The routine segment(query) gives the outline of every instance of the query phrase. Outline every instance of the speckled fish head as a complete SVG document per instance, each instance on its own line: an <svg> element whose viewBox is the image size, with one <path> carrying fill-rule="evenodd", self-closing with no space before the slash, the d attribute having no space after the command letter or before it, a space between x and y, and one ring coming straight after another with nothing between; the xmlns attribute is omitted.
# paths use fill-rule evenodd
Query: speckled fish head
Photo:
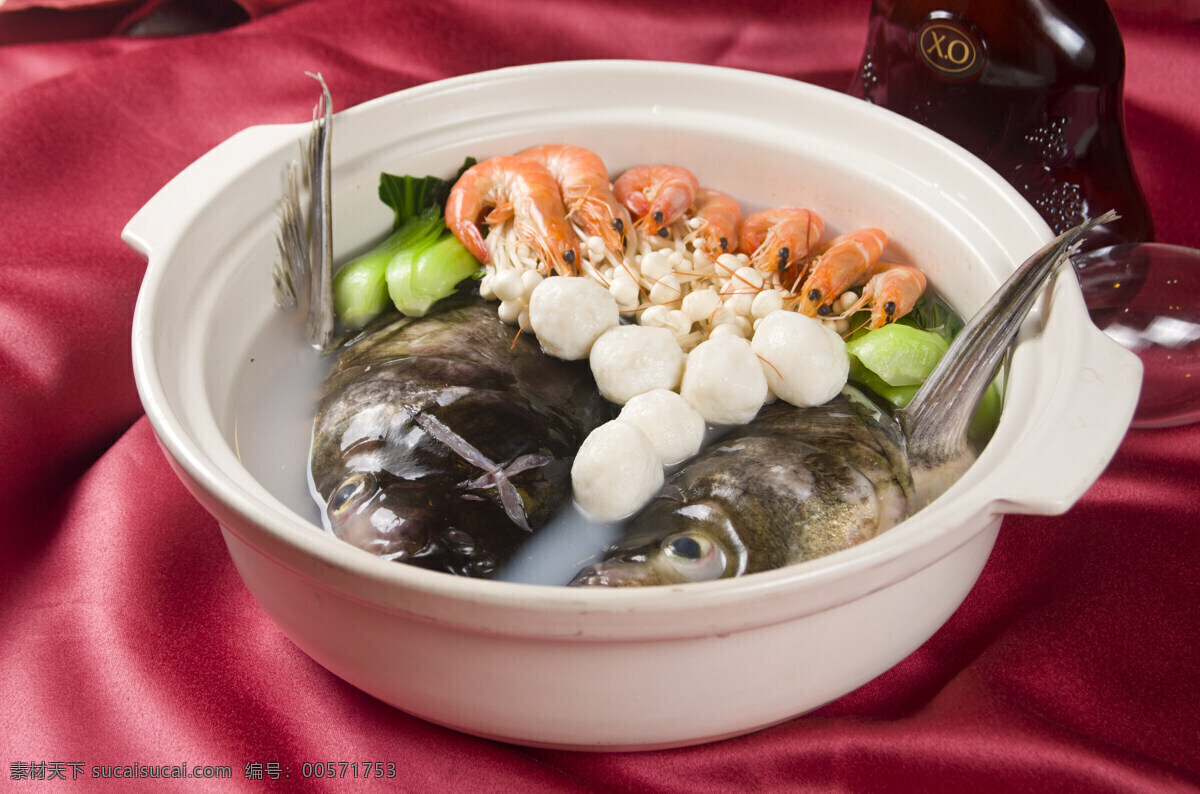
<svg viewBox="0 0 1200 794"><path fill-rule="evenodd" d="M657 498L636 518L639 530L626 535L609 549L605 559L583 569L570 584L574 586L638 586L687 583L713 580L741 575L746 565L746 550L738 539L732 518L725 507L715 502L686 502L669 498Z"/></svg>

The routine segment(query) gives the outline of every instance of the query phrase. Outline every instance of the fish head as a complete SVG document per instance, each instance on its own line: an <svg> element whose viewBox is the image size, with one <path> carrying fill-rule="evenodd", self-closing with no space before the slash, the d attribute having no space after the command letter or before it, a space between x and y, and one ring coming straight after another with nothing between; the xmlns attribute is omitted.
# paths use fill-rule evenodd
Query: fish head
<svg viewBox="0 0 1200 794"><path fill-rule="evenodd" d="M746 550L739 540L728 512L719 503L699 502L684 504L661 496L633 519L631 530L608 549L605 558L581 570L571 582L571 586L600 586L611 587L677 584L715 580L740 575L746 567Z"/></svg>
<svg viewBox="0 0 1200 794"><path fill-rule="evenodd" d="M433 506L429 504L425 490L411 487L402 482L392 483L381 482L371 471L350 471L332 491L325 505L325 515L329 529L335 536L353 545L386 559L404 562L421 556L432 544L440 524Z"/></svg>

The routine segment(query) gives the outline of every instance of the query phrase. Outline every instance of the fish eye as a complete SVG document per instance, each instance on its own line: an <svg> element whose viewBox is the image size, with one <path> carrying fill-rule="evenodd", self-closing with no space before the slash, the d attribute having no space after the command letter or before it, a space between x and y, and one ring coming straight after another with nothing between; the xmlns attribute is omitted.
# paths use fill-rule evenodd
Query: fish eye
<svg viewBox="0 0 1200 794"><path fill-rule="evenodd" d="M327 506L327 512L331 519L342 519L356 508L363 498L369 494L375 487L375 478L369 472L354 472L342 482L330 497Z"/></svg>
<svg viewBox="0 0 1200 794"><path fill-rule="evenodd" d="M693 532L684 532L671 535L663 540L661 546L666 560L689 581L705 581L719 578L725 573L727 560L724 551L706 535Z"/></svg>

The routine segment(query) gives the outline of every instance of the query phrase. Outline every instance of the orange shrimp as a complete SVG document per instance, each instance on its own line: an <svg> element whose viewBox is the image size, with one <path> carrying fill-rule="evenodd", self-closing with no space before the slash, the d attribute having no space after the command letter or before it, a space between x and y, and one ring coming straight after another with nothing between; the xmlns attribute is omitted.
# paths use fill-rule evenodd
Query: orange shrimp
<svg viewBox="0 0 1200 794"><path fill-rule="evenodd" d="M599 155L587 148L571 145L541 145L519 152L516 156L536 160L551 172L559 186L569 218L576 221L586 235L600 237L608 250L620 255L626 248L626 231L631 225L630 213L616 198L611 188L606 166Z"/></svg>
<svg viewBox="0 0 1200 794"><path fill-rule="evenodd" d="M617 198L637 220L634 225L644 234L667 236L667 226L684 215L691 206L699 189L698 181L690 171L681 167L665 165L637 166L622 173L614 183L613 190Z"/></svg>
<svg viewBox="0 0 1200 794"><path fill-rule="evenodd" d="M489 262L488 249L478 224L481 220L494 227L512 218L514 235L533 250L545 267L563 275L574 275L578 258L576 237L570 227L558 186L549 170L533 160L509 156L497 156L473 165L459 178L449 193L445 211L446 224L469 251L485 265Z"/></svg>
<svg viewBox="0 0 1200 794"><path fill-rule="evenodd" d="M879 261L868 269L861 296L840 317L845 317L869 307L871 312L869 327L873 329L895 321L910 312L926 289L927 280L924 274L914 266L888 261Z"/></svg>
<svg viewBox="0 0 1200 794"><path fill-rule="evenodd" d="M741 219L741 209L737 200L727 195L711 189L700 188L694 200L695 216L701 221L698 230L701 243L697 247L713 259L724 253L731 253L737 250L738 240L738 229Z"/></svg>
<svg viewBox="0 0 1200 794"><path fill-rule="evenodd" d="M818 243L824 230L824 220L812 210L792 207L783 207L760 211L748 216L740 226L741 251L751 256L751 262L755 268L766 274L778 273L782 285L790 288L805 274L799 265Z"/></svg>
<svg viewBox="0 0 1200 794"><path fill-rule="evenodd" d="M828 316L832 311L831 302L852 285L862 282L868 270L879 258L888 241L887 233L875 228L865 228L836 237L816 261L798 294L798 311L809 316Z"/></svg>

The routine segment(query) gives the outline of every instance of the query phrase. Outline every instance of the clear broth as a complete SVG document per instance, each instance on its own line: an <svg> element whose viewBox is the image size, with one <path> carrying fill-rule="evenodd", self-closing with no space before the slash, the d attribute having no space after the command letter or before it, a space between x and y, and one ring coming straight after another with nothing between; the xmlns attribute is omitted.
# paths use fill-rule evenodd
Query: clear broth
<svg viewBox="0 0 1200 794"><path fill-rule="evenodd" d="M235 452L249 473L284 505L313 525L315 531L327 531L319 496L315 493L309 468L310 445L321 387L330 363L305 342L302 317L278 311L252 344L245 360L241 364L233 407ZM492 578L503 581L544 585L566 585L581 568L600 559L609 545L620 537L622 524L591 521L570 502L545 526L531 537ZM710 428L704 447L730 428Z"/></svg>

